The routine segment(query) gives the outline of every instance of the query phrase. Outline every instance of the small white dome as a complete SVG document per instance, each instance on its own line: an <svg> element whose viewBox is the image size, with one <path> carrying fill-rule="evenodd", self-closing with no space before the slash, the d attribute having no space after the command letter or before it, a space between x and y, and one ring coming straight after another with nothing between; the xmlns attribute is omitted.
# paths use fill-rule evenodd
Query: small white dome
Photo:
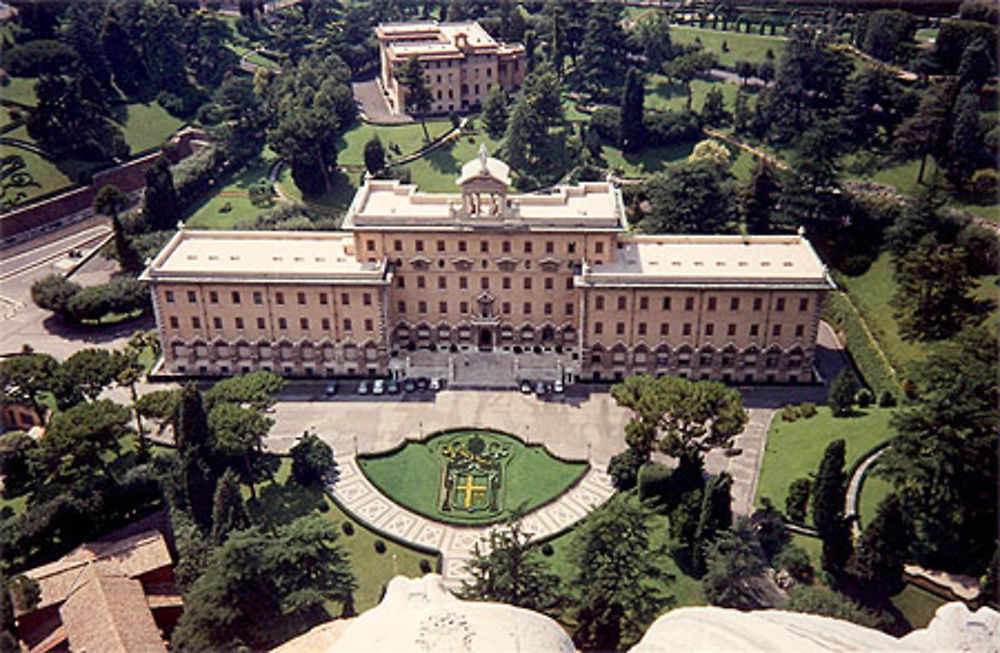
<svg viewBox="0 0 1000 653"><path fill-rule="evenodd" d="M510 186L510 177L509 166L501 160L489 156L484 144L480 144L478 157L463 164L460 178L456 181L456 185L463 185L468 181L472 179L486 177L494 179L506 186Z"/></svg>

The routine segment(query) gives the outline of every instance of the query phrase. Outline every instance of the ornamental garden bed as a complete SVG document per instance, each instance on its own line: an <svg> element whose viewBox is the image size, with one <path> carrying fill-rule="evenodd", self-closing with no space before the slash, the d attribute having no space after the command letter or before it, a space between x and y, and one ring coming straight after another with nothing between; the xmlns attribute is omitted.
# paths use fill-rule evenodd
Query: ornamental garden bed
<svg viewBox="0 0 1000 653"><path fill-rule="evenodd" d="M540 445L529 445L511 435L491 430L464 429L439 433L419 442L409 441L399 448L382 454L358 456L359 467L371 482L396 503L433 520L463 525L483 525L503 521L516 510L530 511L561 495L576 484L588 468L587 463L560 460Z"/></svg>

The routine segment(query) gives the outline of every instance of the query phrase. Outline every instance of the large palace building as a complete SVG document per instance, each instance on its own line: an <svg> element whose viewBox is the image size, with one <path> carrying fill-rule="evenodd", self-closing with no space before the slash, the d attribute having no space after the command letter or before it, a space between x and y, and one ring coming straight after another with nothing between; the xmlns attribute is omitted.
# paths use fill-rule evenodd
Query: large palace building
<svg viewBox="0 0 1000 653"><path fill-rule="evenodd" d="M394 77L394 70L415 55L423 66L426 80L433 97L431 112L438 113L469 110L481 106L490 91L498 84L511 93L519 88L524 78L524 45L498 42L476 22L445 23L429 22L389 23L379 25L375 30L380 46L381 76L379 80L394 113L405 111L404 90Z"/></svg>
<svg viewBox="0 0 1000 653"><path fill-rule="evenodd" d="M492 356L514 377L613 380L638 371L740 382L808 382L811 378L821 299L833 285L825 267L804 236L646 236L629 233L619 188L607 182L588 182L532 194L508 194L509 167L481 150L478 158L464 165L455 194L429 194L395 180L367 180L357 193L345 217L343 233L179 231L147 268L164 355L159 372L186 375L224 375L264 369L290 376L405 375L419 365L438 366L454 380L457 367Z"/></svg>

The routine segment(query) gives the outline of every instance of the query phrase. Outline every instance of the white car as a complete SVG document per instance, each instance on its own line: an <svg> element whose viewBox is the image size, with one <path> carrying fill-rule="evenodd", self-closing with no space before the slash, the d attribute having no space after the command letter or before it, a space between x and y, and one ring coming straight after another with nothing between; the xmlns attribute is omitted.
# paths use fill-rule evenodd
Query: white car
<svg viewBox="0 0 1000 653"><path fill-rule="evenodd" d="M382 379L377 379L373 381L372 394L375 395L383 395L385 392L385 381Z"/></svg>
<svg viewBox="0 0 1000 653"><path fill-rule="evenodd" d="M436 377L432 377L430 381L429 389L435 392L441 390L442 386L441 380Z"/></svg>
<svg viewBox="0 0 1000 653"><path fill-rule="evenodd" d="M562 379L556 379L553 384L553 391L556 393L562 393L565 389L564 384Z"/></svg>
<svg viewBox="0 0 1000 653"><path fill-rule="evenodd" d="M357 391L359 395L367 395L369 392L369 385L367 380L363 380L359 383Z"/></svg>

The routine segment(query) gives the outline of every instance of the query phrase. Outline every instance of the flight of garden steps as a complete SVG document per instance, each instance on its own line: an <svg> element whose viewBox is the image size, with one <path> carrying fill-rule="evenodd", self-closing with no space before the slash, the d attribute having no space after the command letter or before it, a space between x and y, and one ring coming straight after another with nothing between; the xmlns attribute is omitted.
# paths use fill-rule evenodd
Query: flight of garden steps
<svg viewBox="0 0 1000 653"><path fill-rule="evenodd" d="M339 505L359 521L392 539L421 548L440 551L442 558L442 576L449 587L458 588L467 576L465 565L470 558L473 547L478 541L484 547L491 527L464 527L445 524L428 519L394 503L377 489L360 470L353 455L336 456L338 475L328 486ZM584 517L594 508L609 499L614 492L609 477L600 469L590 467L582 479L568 491L553 501L527 514L522 520L525 531L532 534L532 540L545 539L562 532Z"/></svg>

